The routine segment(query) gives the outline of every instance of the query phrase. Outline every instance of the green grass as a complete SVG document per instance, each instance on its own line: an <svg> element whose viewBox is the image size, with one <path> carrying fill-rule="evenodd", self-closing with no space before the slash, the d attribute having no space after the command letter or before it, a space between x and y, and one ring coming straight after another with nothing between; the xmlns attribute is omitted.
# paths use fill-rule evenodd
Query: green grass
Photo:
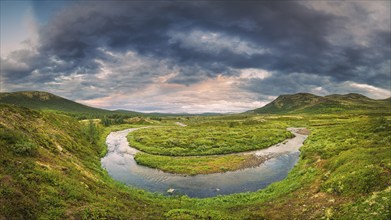
<svg viewBox="0 0 391 220"><path fill-rule="evenodd" d="M388 112L391 104L390 99L382 100L375 100L359 94L353 93L342 95L331 95L323 97L307 93L296 93L298 94L282 95L270 103L260 108L249 111L253 113L268 114L299 114L303 113L310 114L331 114L340 113L345 114L349 112L352 113L368 113L368 111L375 112Z"/></svg>
<svg viewBox="0 0 391 220"><path fill-rule="evenodd" d="M285 179L257 192L245 193L202 199L195 199L184 196L165 197L161 195L125 186L113 180L100 166L100 157L105 147L101 144L110 129L122 129L128 126L113 128L91 127L87 124L80 123L73 118L58 114L31 110L13 106L0 105L0 219L165 219L361 219L390 219L391 177L391 117L389 113L375 114L363 113L356 115L339 114L333 115L308 115L263 117L266 121L262 122L258 116L242 115L215 117L192 117L183 120L191 126L216 126L224 122L228 128L229 122L257 121L261 123L280 123L285 126L304 126L310 129L311 133L301 150L300 160Z"/></svg>
<svg viewBox="0 0 391 220"><path fill-rule="evenodd" d="M220 155L223 154L232 153L265 148L294 136L286 130L286 124L280 120L276 120L272 118L256 117L248 118L235 116L236 119L231 118L220 121L221 117L204 117L188 118L184 123L189 125L186 127L157 127L138 130L133 132L128 135L130 145L148 153L138 153L135 158L136 162L142 165L162 170L166 172L193 175L232 171L258 165L265 159L259 158L252 155ZM221 154L217 156L209 156L207 155Z"/></svg>
<svg viewBox="0 0 391 220"><path fill-rule="evenodd" d="M166 172L172 173L193 175L202 174L218 173L221 172L232 171L249 167L259 165L263 160L252 155L239 155L205 156L176 157L154 155L143 153L136 153L135 159L138 164L150 167L159 169Z"/></svg>
<svg viewBox="0 0 391 220"><path fill-rule="evenodd" d="M39 112L17 107L0 105L0 171L0 218L31 219L39 218L41 219L78 218L86 219L107 217L126 218L133 215L139 218L151 218L162 215L162 208L156 212L148 204L160 205L167 199L134 189L126 187L112 180L100 166L100 155L106 146L97 144L98 140L90 141L90 126L81 124L71 117L45 112ZM101 128L95 127L93 138L103 135Z"/></svg>
<svg viewBox="0 0 391 220"><path fill-rule="evenodd" d="M268 122L255 122L258 124L247 124L244 122L229 121L226 122L210 124L195 124L184 127L157 127L139 130L132 132L128 135L128 139L131 146L150 154L176 156L197 156L206 155L225 154L260 149L265 148L282 141L293 136L291 133L286 130L286 124L279 122L272 121Z"/></svg>

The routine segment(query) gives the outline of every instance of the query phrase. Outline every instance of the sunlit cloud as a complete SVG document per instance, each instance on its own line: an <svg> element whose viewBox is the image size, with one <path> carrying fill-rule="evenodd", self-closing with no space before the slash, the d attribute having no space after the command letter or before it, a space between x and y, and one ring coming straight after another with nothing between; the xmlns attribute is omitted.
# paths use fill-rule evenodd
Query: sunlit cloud
<svg viewBox="0 0 391 220"><path fill-rule="evenodd" d="M390 3L378 1L341 2L313 1L266 2L262 3L249 1L238 4L228 2L210 1L177 3L173 2L143 2L123 1L105 2L74 1L70 2L44 2L54 7L31 7L30 3L15 8L2 3L1 60L2 91L43 90L96 107L112 109L123 109L147 112L241 112L262 106L281 94L307 92L319 95L356 92L375 98L386 98L390 96L391 72L390 43L391 39L390 20ZM18 18L12 14L23 15Z"/></svg>
<svg viewBox="0 0 391 220"><path fill-rule="evenodd" d="M391 97L391 91L386 89L379 88L371 85L365 84L361 84L352 82L350 85L351 87L356 88L362 90L362 93L369 94L371 94L367 96L380 99L383 98Z"/></svg>
<svg viewBox="0 0 391 220"><path fill-rule="evenodd" d="M150 112L196 113L209 112L241 112L267 104L267 101L254 101L258 95L240 90L232 85L236 83L235 77L229 77L219 76L219 77L194 84L189 86L162 82L150 85L143 89L130 93L123 93L115 94L105 97L88 100L78 100L85 104L97 107L116 109L129 109L137 111Z"/></svg>

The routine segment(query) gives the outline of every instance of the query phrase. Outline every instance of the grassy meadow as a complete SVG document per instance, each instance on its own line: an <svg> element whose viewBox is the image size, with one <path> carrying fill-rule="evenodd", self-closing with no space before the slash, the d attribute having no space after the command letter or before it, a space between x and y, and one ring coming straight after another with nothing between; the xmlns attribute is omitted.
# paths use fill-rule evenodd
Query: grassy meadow
<svg viewBox="0 0 391 220"><path fill-rule="evenodd" d="M281 115L258 115L254 114L202 117L164 117L160 120L147 119L142 123L130 123L105 127L99 123L81 122L72 117L56 113L32 110L25 108L0 104L0 219L204 219L390 219L391 191L391 114L386 112L373 114L365 111L358 114L329 114L317 115L305 114L285 116ZM311 133L301 149L300 160L284 180L277 182L258 192L236 194L202 199L190 198L186 196L165 196L126 186L113 180L100 165L100 158L107 152L103 141L110 131L151 124L166 125L166 128L139 130L138 135L143 135L147 147L151 142L161 143L173 136L166 130L170 130L178 135L178 140L188 143L187 138L180 135L199 135L206 139L205 143L194 137L195 141L207 146L200 151L180 145L183 149L177 151L175 155L186 155L199 154L206 164L214 160L207 154L215 153L209 139L215 137L220 145L216 152L221 153L238 152L228 144L233 142L242 150L249 150L246 143L251 143L253 137L264 140L269 144L254 147L261 148L289 137L285 130L286 127L307 127ZM190 125L183 128L169 126L177 121ZM153 150L163 155L168 152L162 146ZM267 139L269 129L273 129L279 134ZM216 162L218 170L225 164L225 160ZM163 161L174 156L151 155L155 157L164 157ZM240 138L249 142L234 141L233 137ZM157 133L165 134L164 138L157 138ZM230 135L223 135L220 131L226 131Z"/></svg>
<svg viewBox="0 0 391 220"><path fill-rule="evenodd" d="M162 123L166 125L137 130L128 134L128 140L130 145L142 151L135 156L135 159L138 164L162 170L166 172L191 175L204 174L232 171L249 167L256 166L265 161L265 158L258 158L252 155L229 155L229 154L266 148L294 136L286 130L287 125L285 121L274 118L239 116L234 116L222 120L218 117L208 117L178 118L188 126L183 127L176 125L172 126L173 120Z"/></svg>
<svg viewBox="0 0 391 220"><path fill-rule="evenodd" d="M155 155L144 153L136 153L135 159L138 164L161 170L167 172L172 173L193 175L202 174L218 173L220 172L233 171L241 169L258 165L265 161L265 159L257 157L253 155L227 155L205 156L191 156L179 157L165 156Z"/></svg>
<svg viewBox="0 0 391 220"><path fill-rule="evenodd" d="M142 129L132 132L128 136L128 140L130 145L144 152L157 155L178 156L196 156L207 155L226 154L261 149L265 148L289 138L293 135L286 130L287 124L282 121L261 119L260 121L248 119L240 120L222 120L224 121L208 120L207 118L202 122L195 122L188 120L188 126L184 127L177 126L171 127L155 127L146 129Z"/></svg>

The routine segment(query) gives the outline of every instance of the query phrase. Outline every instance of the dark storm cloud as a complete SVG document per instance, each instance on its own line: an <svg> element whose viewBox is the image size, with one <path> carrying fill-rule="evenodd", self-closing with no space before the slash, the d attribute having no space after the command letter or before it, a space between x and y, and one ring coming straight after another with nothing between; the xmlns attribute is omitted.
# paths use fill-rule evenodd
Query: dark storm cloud
<svg viewBox="0 0 391 220"><path fill-rule="evenodd" d="M276 74L263 80L259 79L253 79L243 83L242 85L246 88L256 93L267 95L286 94L290 94L298 92L296 91L307 92L311 92L311 89L317 87L326 85L330 83L328 78L323 77L319 77L315 75L294 73L292 74Z"/></svg>
<svg viewBox="0 0 391 220"><path fill-rule="evenodd" d="M39 44L35 53L25 55L23 51L16 52L6 59L2 60L2 71L9 82L27 80L50 81L59 76L65 76L73 74L92 75L101 72L104 67L101 62L119 62L110 53L123 54L130 50L141 56L159 61L163 59L168 70L175 70L179 73L166 82L189 85L221 74L227 76L240 75L240 69L249 68L260 68L274 73L270 78L249 81L243 88L265 94L275 95L282 92L291 93L303 90L306 85L321 86L320 78L326 77L333 82L355 81L389 89L390 39L390 29L371 32L370 40L363 45L348 39L351 34L346 28L353 17L349 17L323 12L310 7L301 2L285 1L239 1L231 2L213 1L167 2L163 1L141 2L121 1L107 2L96 1L77 3L64 9L40 29ZM153 71L134 73L127 68L118 70L131 78L113 77L111 85L99 85L108 87L115 84L117 87L151 83L151 79L168 73L158 69ZM354 16L368 16L364 10ZM98 86L92 81L82 86ZM342 36L343 41L333 35ZM297 80L299 76L307 78ZM291 75L296 73L305 75Z"/></svg>

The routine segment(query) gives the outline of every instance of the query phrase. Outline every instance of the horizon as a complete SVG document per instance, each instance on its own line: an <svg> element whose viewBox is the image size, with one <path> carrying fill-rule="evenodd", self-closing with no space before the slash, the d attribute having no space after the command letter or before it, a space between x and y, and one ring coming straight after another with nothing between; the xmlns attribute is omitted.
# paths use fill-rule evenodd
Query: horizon
<svg viewBox="0 0 391 220"><path fill-rule="evenodd" d="M245 111L241 112L196 112L192 113L186 112L166 112L144 111L138 111L130 109L116 109L100 108L104 110L115 111L131 111L146 114L166 114L171 115L169 114L176 115L192 115L213 114L223 114L221 115L230 114L240 114L248 112L246 111L251 111L256 109L261 108L268 104L272 102L281 96L295 95L304 94L317 95L315 96L325 97L329 96L336 95L346 96L352 94L361 95L367 98L369 98L373 100L383 100L391 98L391 96L381 99L373 99L362 94L358 93L351 93L339 94L335 93L323 95L323 96L310 93L300 92L292 94L282 94L278 95L275 99L264 105L253 109L249 109ZM67 99L71 101L91 107L94 107L89 105L81 103L76 100L69 99L65 97L60 96L56 94L45 91L33 90L35 91L29 90L18 90L20 91L8 92L0 92L1 93L8 93L37 92L47 93L63 98Z"/></svg>
<svg viewBox="0 0 391 220"><path fill-rule="evenodd" d="M367 1L321 2L317 1L261 2L219 1L173 2L165 1L157 2L49 1L1 1L1 45L0 92L12 92L20 90L44 91L93 107L114 110L125 110L149 113L197 114L208 113L238 113L262 107L282 94L309 93L321 96L336 94L358 93L373 99L383 99L391 97L391 20L390 15L391 1Z"/></svg>

